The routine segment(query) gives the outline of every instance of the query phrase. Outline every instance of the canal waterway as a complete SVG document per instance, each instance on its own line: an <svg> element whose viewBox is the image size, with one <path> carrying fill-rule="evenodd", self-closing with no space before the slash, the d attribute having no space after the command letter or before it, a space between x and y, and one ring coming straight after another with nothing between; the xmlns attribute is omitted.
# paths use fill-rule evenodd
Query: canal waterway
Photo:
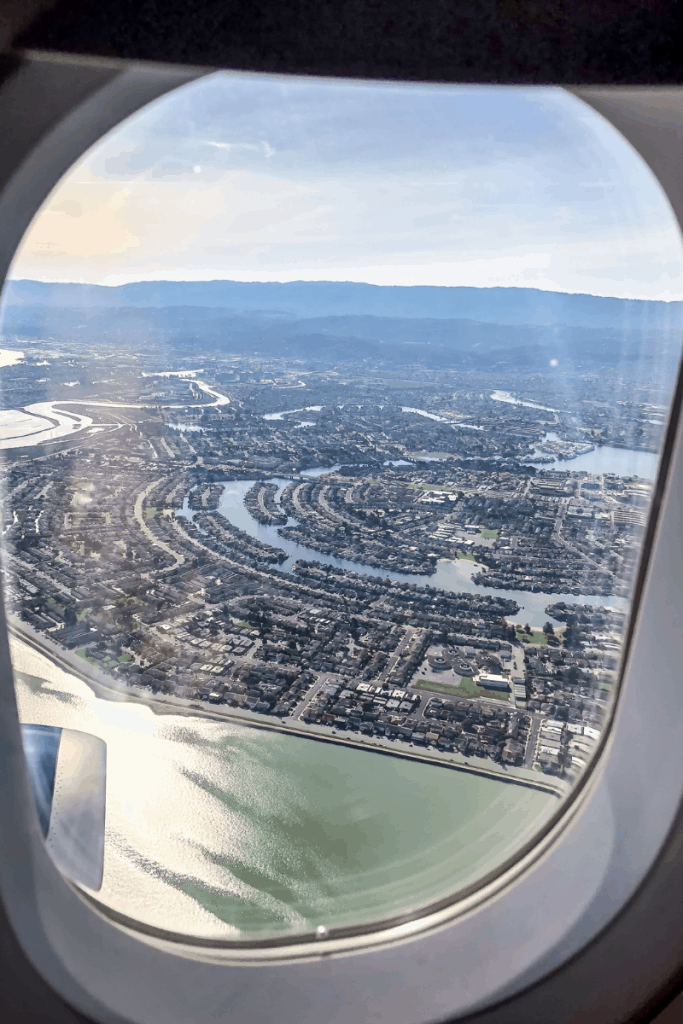
<svg viewBox="0 0 683 1024"><path fill-rule="evenodd" d="M504 403L522 406L539 410L547 411L557 413L556 409L532 402L521 400L513 396L510 392L502 390L496 390L491 393L490 397L492 400L499 401Z"/></svg>
<svg viewBox="0 0 683 1024"><path fill-rule="evenodd" d="M520 609L511 619L540 627L546 620L557 621L545 612L546 605L560 601L617 608L625 611L629 603L623 598L563 593L553 594L491 588L475 583L471 578L482 567L462 558L456 561L440 560L435 573L430 576L403 573L372 567L356 561L323 554L315 549L292 541L280 535L276 526L260 524L252 518L244 504L244 497L256 480L227 481L218 503L218 510L231 524L254 538L284 551L288 557L279 567L282 571L289 572L297 560L312 561L364 575L424 586L428 585L453 593L475 593L492 596L499 596L516 601ZM277 504L283 490L292 480L272 477L268 481L278 486L275 498ZM186 498L182 509L177 510L177 514L193 520L194 514L190 509ZM338 467L308 471L308 476L319 476ZM296 525L297 520L290 518L287 525Z"/></svg>

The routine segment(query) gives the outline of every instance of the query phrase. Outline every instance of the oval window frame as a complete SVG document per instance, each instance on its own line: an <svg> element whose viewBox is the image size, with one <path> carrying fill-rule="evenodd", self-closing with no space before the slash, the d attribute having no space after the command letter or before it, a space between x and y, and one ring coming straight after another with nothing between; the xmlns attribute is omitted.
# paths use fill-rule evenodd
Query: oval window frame
<svg viewBox="0 0 683 1024"><path fill-rule="evenodd" d="M670 669L678 652L677 580L683 580L683 555L679 541L683 503L683 433L679 382L669 425L638 589L639 605L633 621L629 654L611 731L580 795L554 829L489 890L481 889L446 917L420 921L420 932L404 925L373 936L372 947L361 949L355 937L338 946L292 944L275 959L255 965L253 955L229 959L213 948L184 946L135 931L92 908L58 873L47 855L31 805L13 689L4 614L0 623L0 663L6 682L0 689L0 738L7 774L17 785L0 787L0 814L6 825L0 836L0 893L17 936L32 963L61 996L82 1012L102 1021L208 1022L229 1012L233 1018L354 1022L365 1017L409 1024L472 1014L523 993L579 956L620 915L666 859L667 846L679 842L683 772L683 724L668 712L675 705L677 680ZM60 177L99 138L151 100L215 69L194 69L28 54L2 87L6 148L2 167L0 267L4 276L29 222ZM662 185L680 225L683 221L683 188L676 177L683 120L683 89L578 89L570 90L607 118L640 153ZM633 742L647 753L656 744L659 760L634 764ZM658 689L646 695L638 679L657 677Z"/></svg>

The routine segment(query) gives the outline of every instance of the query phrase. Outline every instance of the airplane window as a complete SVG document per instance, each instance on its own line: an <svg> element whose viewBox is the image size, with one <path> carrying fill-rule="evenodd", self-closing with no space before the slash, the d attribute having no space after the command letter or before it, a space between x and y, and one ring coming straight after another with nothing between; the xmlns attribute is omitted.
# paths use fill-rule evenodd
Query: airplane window
<svg viewBox="0 0 683 1024"><path fill-rule="evenodd" d="M0 448L3 456L2 549L15 686L38 819L58 868L104 909L151 930L226 944L334 937L417 917L490 881L540 837L578 791L609 729L641 552L681 348L681 241L673 214L653 174L614 128L559 88L443 87L291 80L220 72L180 89L131 117L89 151L56 186L24 237L2 296Z"/></svg>

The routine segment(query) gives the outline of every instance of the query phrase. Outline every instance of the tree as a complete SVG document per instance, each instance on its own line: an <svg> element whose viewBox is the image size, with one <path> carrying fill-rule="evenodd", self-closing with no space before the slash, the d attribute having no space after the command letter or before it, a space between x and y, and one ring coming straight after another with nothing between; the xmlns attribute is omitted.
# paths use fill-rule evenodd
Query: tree
<svg viewBox="0 0 683 1024"><path fill-rule="evenodd" d="M543 627L543 632L547 635L554 635L554 627L548 620Z"/></svg>
<svg viewBox="0 0 683 1024"><path fill-rule="evenodd" d="M564 643L566 648L575 648L578 644L578 636L573 624L569 624L564 634Z"/></svg>

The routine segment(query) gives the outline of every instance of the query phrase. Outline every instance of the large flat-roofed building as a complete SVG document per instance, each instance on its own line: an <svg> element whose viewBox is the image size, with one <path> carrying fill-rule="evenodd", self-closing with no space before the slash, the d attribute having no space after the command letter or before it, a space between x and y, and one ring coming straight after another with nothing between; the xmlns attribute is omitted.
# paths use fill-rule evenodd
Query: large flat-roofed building
<svg viewBox="0 0 683 1024"><path fill-rule="evenodd" d="M508 692L510 691L510 684L508 679L503 676L486 673L480 673L475 679L476 684L484 688Z"/></svg>

